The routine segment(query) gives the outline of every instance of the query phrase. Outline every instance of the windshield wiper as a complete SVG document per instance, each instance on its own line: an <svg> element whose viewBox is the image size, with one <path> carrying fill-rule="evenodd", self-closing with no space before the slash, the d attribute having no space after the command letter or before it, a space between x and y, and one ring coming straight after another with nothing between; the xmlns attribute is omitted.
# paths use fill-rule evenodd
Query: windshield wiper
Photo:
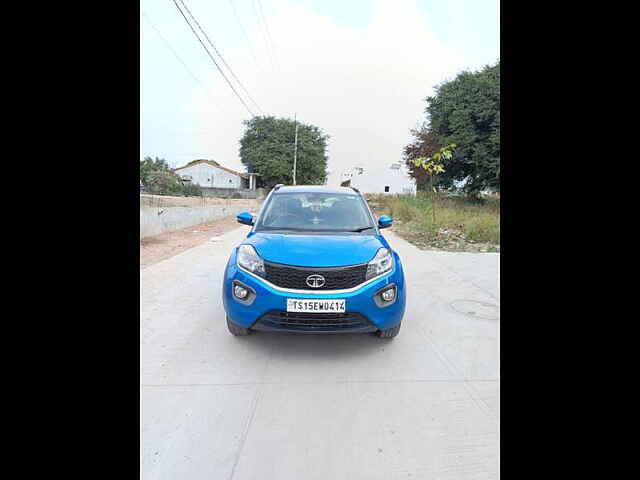
<svg viewBox="0 0 640 480"><path fill-rule="evenodd" d="M349 230L349 232L361 232L369 229L373 229L375 227L369 226L365 226L367 227L363 227L352 230Z"/></svg>

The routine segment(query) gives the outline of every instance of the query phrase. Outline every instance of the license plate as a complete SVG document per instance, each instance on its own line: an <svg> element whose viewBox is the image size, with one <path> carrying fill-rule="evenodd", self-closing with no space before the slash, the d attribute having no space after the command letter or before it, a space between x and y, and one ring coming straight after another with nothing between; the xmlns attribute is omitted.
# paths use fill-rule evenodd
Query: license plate
<svg viewBox="0 0 640 480"><path fill-rule="evenodd" d="M346 310L346 300L330 299L322 300L292 299L288 298L287 301L287 312L322 313L344 313Z"/></svg>

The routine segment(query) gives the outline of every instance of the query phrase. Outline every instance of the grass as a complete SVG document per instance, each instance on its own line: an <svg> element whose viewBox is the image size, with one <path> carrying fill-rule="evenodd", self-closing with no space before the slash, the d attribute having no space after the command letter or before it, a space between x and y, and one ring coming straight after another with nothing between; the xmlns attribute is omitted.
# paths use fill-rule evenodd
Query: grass
<svg viewBox="0 0 640 480"><path fill-rule="evenodd" d="M441 193L435 195L435 223L433 219L433 208L431 194L420 192L416 196L408 195L368 195L369 203L378 215L387 214L393 217L396 232L418 246L439 248L447 250L486 251L499 251L500 237L500 198L482 197L478 199L448 196Z"/></svg>

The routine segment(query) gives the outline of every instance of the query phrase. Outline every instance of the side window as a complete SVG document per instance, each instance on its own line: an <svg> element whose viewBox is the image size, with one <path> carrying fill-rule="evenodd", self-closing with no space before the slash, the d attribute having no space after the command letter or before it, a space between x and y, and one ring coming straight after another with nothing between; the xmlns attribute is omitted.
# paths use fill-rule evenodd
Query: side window
<svg viewBox="0 0 640 480"><path fill-rule="evenodd" d="M385 186L384 189L385 192L389 192L390 187L389 186Z"/></svg>

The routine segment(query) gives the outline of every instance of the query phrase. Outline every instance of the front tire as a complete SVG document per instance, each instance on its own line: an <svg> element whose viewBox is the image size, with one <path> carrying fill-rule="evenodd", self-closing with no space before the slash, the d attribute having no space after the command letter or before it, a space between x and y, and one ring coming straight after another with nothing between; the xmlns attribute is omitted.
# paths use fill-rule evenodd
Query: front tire
<svg viewBox="0 0 640 480"><path fill-rule="evenodd" d="M241 327L235 324L227 317L226 318L227 324L229 332L233 335L236 336L244 336L249 335L250 331L248 328Z"/></svg>
<svg viewBox="0 0 640 480"><path fill-rule="evenodd" d="M390 339L396 337L398 334L400 330L401 326L401 322L394 327L388 329L382 330L377 330L376 335L380 338L386 338Z"/></svg>

